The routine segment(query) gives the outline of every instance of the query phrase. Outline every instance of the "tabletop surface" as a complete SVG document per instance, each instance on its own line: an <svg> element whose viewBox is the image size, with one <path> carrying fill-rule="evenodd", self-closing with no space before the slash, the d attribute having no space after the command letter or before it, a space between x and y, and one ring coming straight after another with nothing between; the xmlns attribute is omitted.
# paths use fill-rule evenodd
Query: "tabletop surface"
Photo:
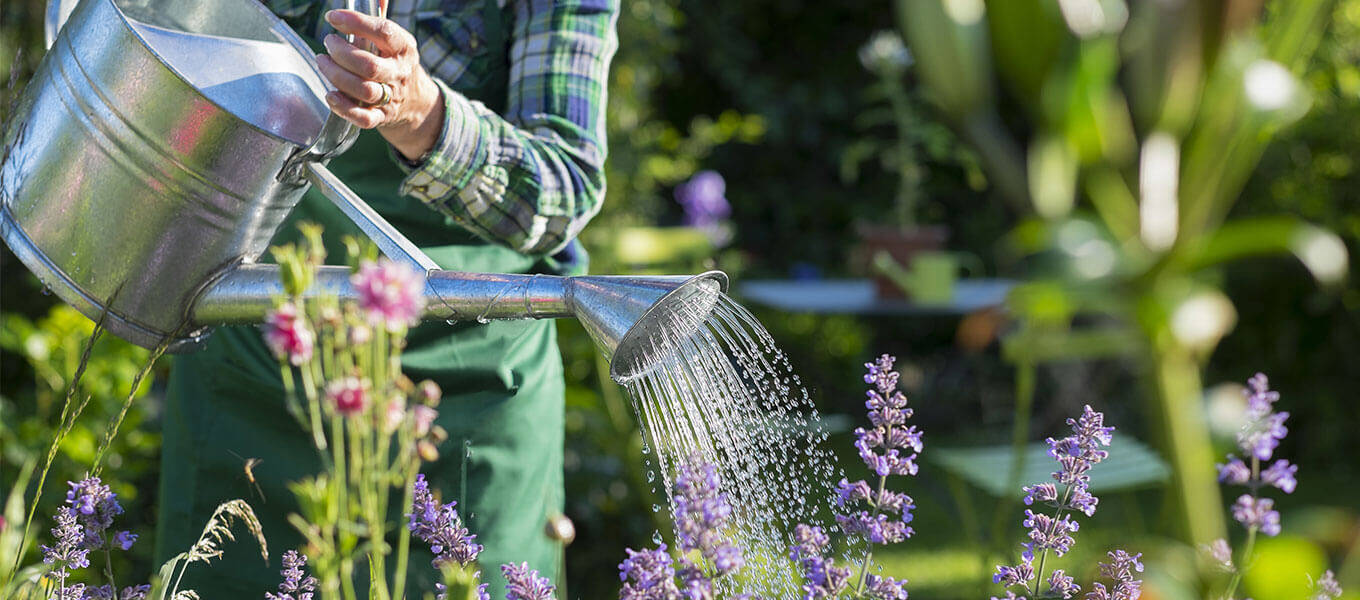
<svg viewBox="0 0 1360 600"><path fill-rule="evenodd" d="M922 304L906 299L881 299L876 296L874 282L868 279L768 280L749 280L738 282L735 290L740 298L752 303L791 312L834 314L895 315L936 315L965 314L1000 305L1016 282L1008 279L975 278L958 280L950 302L935 304Z"/></svg>

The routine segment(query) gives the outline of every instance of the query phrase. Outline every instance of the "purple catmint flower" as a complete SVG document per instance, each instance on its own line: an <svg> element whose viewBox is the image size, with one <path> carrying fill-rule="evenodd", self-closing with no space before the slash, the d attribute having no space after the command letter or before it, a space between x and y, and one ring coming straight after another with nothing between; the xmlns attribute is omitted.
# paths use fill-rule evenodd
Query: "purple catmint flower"
<svg viewBox="0 0 1360 600"><path fill-rule="evenodd" d="M1219 482L1235 485L1246 485L1251 478L1251 469L1240 459L1230 454L1227 463L1218 465L1219 477Z"/></svg>
<svg viewBox="0 0 1360 600"><path fill-rule="evenodd" d="M84 600L86 597L86 585L81 583L69 585L63 585L54 590L48 598L48 600Z"/></svg>
<svg viewBox="0 0 1360 600"><path fill-rule="evenodd" d="M715 465L703 463L698 457L692 457L687 463L680 465L676 475L674 487L674 516L678 546L682 552L696 550L713 565L718 575L723 575L741 567L744 563L741 550L719 533L731 514L731 508L727 495L720 492L720 480Z"/></svg>
<svg viewBox="0 0 1360 600"><path fill-rule="evenodd" d="M725 196L726 183L723 177L715 171L705 170L697 173L685 183L677 186L674 197L684 210L684 221L686 225L698 227L712 226L729 217L731 213L731 207Z"/></svg>
<svg viewBox="0 0 1360 600"><path fill-rule="evenodd" d="M908 600L908 593L906 588L907 580L896 580L890 577L882 577L871 574L866 577L865 597L879 600Z"/></svg>
<svg viewBox="0 0 1360 600"><path fill-rule="evenodd" d="M1279 459L1268 468L1261 473L1260 479L1263 484L1276 487L1287 493L1292 493L1296 488L1297 482L1295 477L1298 467L1283 459Z"/></svg>
<svg viewBox="0 0 1360 600"><path fill-rule="evenodd" d="M798 523L795 528L794 537L795 545L791 548L790 557L799 567L804 579L803 592L803 600L811 600L825 598L834 598L848 587L852 569L845 567L836 567L831 560L823 557L823 550L830 542L829 538L821 528Z"/></svg>
<svg viewBox="0 0 1360 600"><path fill-rule="evenodd" d="M313 577L307 576L304 570L307 560L306 555L290 549L283 554L282 561L283 568L281 572L283 579L279 586L280 594L268 593L264 594L268 600L311 600L315 591L317 580Z"/></svg>
<svg viewBox="0 0 1360 600"><path fill-rule="evenodd" d="M295 304L291 302L285 302L267 313L263 327L265 342L275 356L281 360L287 360L291 365L298 366L309 360L313 354L315 339L315 335Z"/></svg>
<svg viewBox="0 0 1360 600"><path fill-rule="evenodd" d="M88 477L78 482L68 482L69 489L66 496L66 502L76 513L78 523L82 529L82 547L88 550L95 550L104 546L104 533L112 524L115 517L123 513L123 509L116 499L116 495L97 477Z"/></svg>
<svg viewBox="0 0 1360 600"><path fill-rule="evenodd" d="M130 549L139 536L128 531L121 531L114 535L112 543L116 546L125 551Z"/></svg>
<svg viewBox="0 0 1360 600"><path fill-rule="evenodd" d="M476 537L468 531L455 508L455 501L440 505L431 492L423 474L418 474L413 487L413 498L411 512L407 514L409 528L416 537L429 544L435 556L432 563L437 569L447 562L454 562L465 566L474 561L484 548L475 542Z"/></svg>
<svg viewBox="0 0 1360 600"><path fill-rule="evenodd" d="M1232 550L1226 539L1219 538L1202 548L1214 562L1216 567L1229 571L1233 570Z"/></svg>
<svg viewBox="0 0 1360 600"><path fill-rule="evenodd" d="M487 589L490 584L484 583L478 585L475 591L476 595L476 600L491 600L489 593ZM435 584L436 591L435 600L447 600L447 586L441 582ZM474 573L474 578L480 578L480 571Z"/></svg>
<svg viewBox="0 0 1360 600"><path fill-rule="evenodd" d="M358 295L359 306L365 313L370 324L376 326L381 325L391 332L400 331L417 322L424 307L424 283L422 275L405 265L383 258L376 262L366 261L350 279Z"/></svg>
<svg viewBox="0 0 1360 600"><path fill-rule="evenodd" d="M82 600L116 600L114 587L110 583L98 586L86 586L82 595Z"/></svg>
<svg viewBox="0 0 1360 600"><path fill-rule="evenodd" d="M1233 518L1250 529L1256 529L1269 536L1274 536L1280 533L1281 527L1279 513L1273 509L1273 500L1269 498L1260 498L1244 494L1237 499L1232 508Z"/></svg>
<svg viewBox="0 0 1360 600"><path fill-rule="evenodd" d="M1007 590L1004 597L999 597L993 596L990 600L1026 600L1025 596L1018 596L1012 591Z"/></svg>
<svg viewBox="0 0 1360 600"><path fill-rule="evenodd" d="M1342 595L1343 591L1336 579L1334 574L1331 570L1327 570L1316 582L1312 582L1313 594L1309 600L1336 600Z"/></svg>
<svg viewBox="0 0 1360 600"><path fill-rule="evenodd" d="M663 542L657 549L637 551L626 549L628 556L619 566L620 578L624 583L619 596L620 600L673 600L679 593L674 581L676 573L670 556Z"/></svg>
<svg viewBox="0 0 1360 600"><path fill-rule="evenodd" d="M1140 562L1141 554L1131 555L1122 549L1106 553L1112 560L1108 563L1099 563L1100 571L1103 576L1113 580L1109 588L1098 582L1092 584L1092 590L1085 595L1086 600L1136 600L1141 594L1141 580L1135 579L1135 572L1141 573L1144 565Z"/></svg>
<svg viewBox="0 0 1360 600"><path fill-rule="evenodd" d="M1033 485L1024 487L1023 490L1026 494L1023 502L1027 505L1033 505L1035 501L1043 503L1052 502L1058 500L1056 484L1050 483L1039 483Z"/></svg>
<svg viewBox="0 0 1360 600"><path fill-rule="evenodd" d="M900 542L914 535L914 530L904 522L895 518L901 515L890 516L882 513L871 514L867 511L859 511L848 515L836 515L837 522L846 533L866 540L875 544L888 544Z"/></svg>
<svg viewBox="0 0 1360 600"><path fill-rule="evenodd" d="M125 587L119 596L119 600L145 600L151 589L149 583L140 585Z"/></svg>
<svg viewBox="0 0 1360 600"><path fill-rule="evenodd" d="M1005 587L1017 586L1018 585L1028 587L1028 582L1034 579L1036 575L1032 564L1031 559L1026 559L1015 566L999 565L996 566L996 572L993 576L993 582L1001 584Z"/></svg>
<svg viewBox="0 0 1360 600"><path fill-rule="evenodd" d="M1080 592L1080 586L1075 583L1074 578L1066 574L1064 570L1060 569L1055 569L1047 580L1050 593L1065 599L1071 598Z"/></svg>
<svg viewBox="0 0 1360 600"><path fill-rule="evenodd" d="M1087 404L1079 417L1066 419L1073 435L1058 439L1047 438L1048 454L1058 463L1059 469L1051 474L1054 482L1037 483L1024 487L1026 505L1044 504L1053 507L1053 514L1038 513L1026 508L1023 525L1029 529L1019 565L997 565L993 580L1005 587L1018 586L1030 593L1036 593L1042 573L1036 573L1033 563L1037 553L1053 552L1057 557L1068 553L1075 540L1073 536L1079 529L1079 523L1073 518L1076 513L1093 516L1100 500L1089 490L1089 470L1109 456L1104 449L1112 443L1114 428L1104 425L1104 415ZM1056 569L1047 579L1051 592L1067 599L1081 590L1065 572ZM1087 597L1109 592L1097 583Z"/></svg>
<svg viewBox="0 0 1360 600"><path fill-rule="evenodd" d="M85 538L84 531L78 522L77 511L69 506L60 506L56 515L56 525L51 531L55 542L54 546L42 546L43 563L55 565L52 572L56 578L64 582L69 573L67 569L80 569L89 566L88 555L89 549L84 546Z"/></svg>
<svg viewBox="0 0 1360 600"><path fill-rule="evenodd" d="M507 564L501 566L501 570L507 581L506 600L553 600L555 589L547 577L540 577L538 571L529 569L526 562L519 565Z"/></svg>

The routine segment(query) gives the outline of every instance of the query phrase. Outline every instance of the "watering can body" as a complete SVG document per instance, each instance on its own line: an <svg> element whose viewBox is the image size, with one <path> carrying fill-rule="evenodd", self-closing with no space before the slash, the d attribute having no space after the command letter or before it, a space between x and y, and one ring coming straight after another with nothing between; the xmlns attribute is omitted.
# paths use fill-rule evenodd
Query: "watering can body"
<svg viewBox="0 0 1360 600"><path fill-rule="evenodd" d="M203 30L206 47L186 50L212 56L212 43L257 42L298 54L307 48L296 35L256 2L210 2L86 0L72 14L22 95L4 138L4 161L0 168L1 234L18 257L64 300L121 337L142 345L153 345L178 330L179 346L201 339L204 328L182 328L194 299L227 268L257 259L306 188L305 181L279 177L287 161L314 140L328 111L318 96L295 92L324 90L320 73L298 73L290 80L250 82L285 100L261 110L223 82L236 75L223 70L247 68L238 57L216 55L216 71L187 73L160 54L179 42L169 28ZM269 113L237 115L253 109ZM218 86L211 95L199 88Z"/></svg>

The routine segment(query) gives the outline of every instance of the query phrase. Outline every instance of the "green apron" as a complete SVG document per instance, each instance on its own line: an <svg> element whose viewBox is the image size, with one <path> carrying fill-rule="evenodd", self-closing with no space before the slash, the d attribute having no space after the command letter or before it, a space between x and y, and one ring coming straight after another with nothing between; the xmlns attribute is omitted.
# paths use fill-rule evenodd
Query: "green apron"
<svg viewBox="0 0 1360 600"><path fill-rule="evenodd" d="M439 459L421 469L446 500L458 500L458 510L485 548L479 562L493 598L504 597L500 564L525 562L556 581L560 558L558 547L544 535L546 518L563 510L563 442L564 380L554 321L426 323L411 330L402 368L412 380L433 379L444 391L438 423L450 432ZM256 327L220 327L202 351L176 358L169 382L165 410L156 556L159 563L193 545L216 506L232 498L247 498L258 513L270 546L270 564L265 564L243 530L219 560L189 566L182 588L195 590L205 599L259 597L278 588L281 552L300 547L301 539L285 517L298 509L286 484L320 471L320 463L308 437L285 411L278 362L270 355ZM552 271L548 263L481 240L414 199L397 195L403 174L389 155L386 143L374 132L363 132L354 148L330 163L334 173L444 268L467 271L520 273ZM343 264L342 235L359 232L328 200L310 190L274 242L297 239L295 221L308 220L324 225L331 263ZM421 598L437 579L427 544L413 539L408 598ZM471 97L504 98L504 68L485 90L464 91ZM264 498L256 493L244 470L247 458L262 459L252 470ZM487 29L499 30L499 19Z"/></svg>

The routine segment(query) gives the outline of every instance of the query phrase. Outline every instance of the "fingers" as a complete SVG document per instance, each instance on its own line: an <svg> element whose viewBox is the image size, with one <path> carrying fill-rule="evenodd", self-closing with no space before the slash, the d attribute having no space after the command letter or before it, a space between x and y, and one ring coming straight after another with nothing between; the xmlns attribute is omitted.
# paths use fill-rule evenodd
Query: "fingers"
<svg viewBox="0 0 1360 600"><path fill-rule="evenodd" d="M414 38L397 24L387 19L348 10L333 10L326 13L325 18L335 29L345 34L351 34L373 43L379 52L388 56L394 55L415 46Z"/></svg>
<svg viewBox="0 0 1360 600"><path fill-rule="evenodd" d="M337 35L332 34L325 37L323 42L332 59L341 67L362 79L368 80L391 81L399 78L399 68L393 59L380 57L358 48Z"/></svg>
<svg viewBox="0 0 1360 600"><path fill-rule="evenodd" d="M318 66L323 74L337 90L358 101L370 105L378 103L382 99L383 91L380 83L363 79L353 73L338 65L330 56L320 55L316 58Z"/></svg>
<svg viewBox="0 0 1360 600"><path fill-rule="evenodd" d="M355 100L340 92L329 92L326 96L326 100L332 111L358 127L365 129L372 129L384 123L386 116L381 109L374 107L366 107L358 105Z"/></svg>

